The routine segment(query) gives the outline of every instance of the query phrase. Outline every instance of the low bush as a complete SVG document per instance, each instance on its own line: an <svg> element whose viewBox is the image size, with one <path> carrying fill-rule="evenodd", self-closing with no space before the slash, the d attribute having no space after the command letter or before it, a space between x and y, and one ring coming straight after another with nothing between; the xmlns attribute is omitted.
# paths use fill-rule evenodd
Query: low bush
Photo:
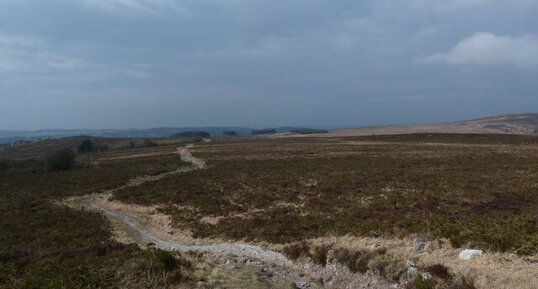
<svg viewBox="0 0 538 289"><path fill-rule="evenodd" d="M192 138L196 137L205 138L210 138L210 133L205 131L184 131L186 132L181 132L174 135L171 137L187 137Z"/></svg>
<svg viewBox="0 0 538 289"><path fill-rule="evenodd" d="M311 129L306 128L302 129L296 129L289 131L296 134L325 134L329 132L328 130L316 129Z"/></svg>
<svg viewBox="0 0 538 289"><path fill-rule="evenodd" d="M94 152L96 149L93 142L89 139L86 139L79 145L78 150L79 153L87 153Z"/></svg>
<svg viewBox="0 0 538 289"><path fill-rule="evenodd" d="M449 286L448 289L477 289L477 288L474 283L474 282L471 278L467 277L463 276L465 277L462 277Z"/></svg>
<svg viewBox="0 0 538 289"><path fill-rule="evenodd" d="M5 170L9 169L10 165L10 161L6 159L0 159L0 171L7 171Z"/></svg>
<svg viewBox="0 0 538 289"><path fill-rule="evenodd" d="M355 272L366 273L370 267L368 267L369 261L378 253L375 251L370 252L363 250L354 251L346 248L339 248L334 251L334 256L335 260L339 263L347 266L351 270L349 271Z"/></svg>
<svg viewBox="0 0 538 289"><path fill-rule="evenodd" d="M441 279L444 280L451 280L453 276L452 275L447 267L441 264L435 264L437 265L432 265L425 268L424 267L424 271L429 273L436 277Z"/></svg>
<svg viewBox="0 0 538 289"><path fill-rule="evenodd" d="M239 134L235 131L231 130L226 130L224 131L223 132L223 136L236 136Z"/></svg>
<svg viewBox="0 0 538 289"><path fill-rule="evenodd" d="M65 171L73 169L75 167L76 161L75 163L76 156L75 152L69 148L65 148L49 154L45 160L48 171Z"/></svg>
<svg viewBox="0 0 538 289"><path fill-rule="evenodd" d="M293 260L296 260L302 257L310 257L311 255L309 251L310 251L310 246L306 241L302 241L297 243L291 244L284 247L283 250L284 254L289 258Z"/></svg>
<svg viewBox="0 0 538 289"><path fill-rule="evenodd" d="M157 143L148 139L145 139L143 145L144 147L149 148L153 147L157 147L158 145Z"/></svg>
<svg viewBox="0 0 538 289"><path fill-rule="evenodd" d="M436 282L432 279L426 279L421 276L422 275L417 275L413 281L413 282L407 284L406 289L435 289L436 287Z"/></svg>
<svg viewBox="0 0 538 289"><path fill-rule="evenodd" d="M327 265L328 255L332 246L325 244L322 245L314 248L314 252L312 256L312 259L314 263L322 265Z"/></svg>
<svg viewBox="0 0 538 289"><path fill-rule="evenodd" d="M258 130L252 130L251 133L253 135L259 135L268 134L272 134L276 133L276 129L260 129Z"/></svg>
<svg viewBox="0 0 538 289"><path fill-rule="evenodd" d="M6 160L0 160L0 175L6 175L27 174L41 172L45 170L45 164L43 161L34 159L22 160L10 160L4 159Z"/></svg>

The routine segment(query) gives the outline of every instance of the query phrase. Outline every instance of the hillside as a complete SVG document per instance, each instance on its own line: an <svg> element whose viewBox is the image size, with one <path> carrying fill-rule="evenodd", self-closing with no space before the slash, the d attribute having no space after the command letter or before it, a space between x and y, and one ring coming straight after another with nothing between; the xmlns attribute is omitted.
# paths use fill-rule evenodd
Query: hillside
<svg viewBox="0 0 538 289"><path fill-rule="evenodd" d="M347 129L335 130L327 134L319 136L350 136L373 135L399 134L420 133L467 133L490 134L523 134L534 135L538 134L538 113L528 113L526 114L510 114L450 123L396 126L374 127Z"/></svg>

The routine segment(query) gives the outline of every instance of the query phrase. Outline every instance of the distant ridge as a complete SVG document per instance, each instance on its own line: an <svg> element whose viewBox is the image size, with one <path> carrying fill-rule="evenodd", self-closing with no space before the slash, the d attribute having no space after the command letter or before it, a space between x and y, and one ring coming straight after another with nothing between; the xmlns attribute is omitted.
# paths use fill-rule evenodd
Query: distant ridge
<svg viewBox="0 0 538 289"><path fill-rule="evenodd" d="M538 113L526 113L524 114L509 114L482 118L465 121L458 123L462 126L474 127L497 133L516 134L538 134Z"/></svg>
<svg viewBox="0 0 538 289"><path fill-rule="evenodd" d="M223 131L229 130L233 130L240 134L249 134L251 129L239 127L158 127L160 128L138 129L53 129L49 129L30 131L22 130L18 131L0 130L0 144L7 143L23 139L32 141L42 139L51 139L78 136L83 135L95 137L111 137L115 138L122 137L133 137L137 138L142 137L147 137L158 138L169 137L176 134L188 131L199 130L206 131L215 136L219 136L223 134Z"/></svg>
<svg viewBox="0 0 538 289"><path fill-rule="evenodd" d="M318 135L321 136L350 136L373 135L401 134L418 133L446 133L505 134L538 135L538 113L524 113L522 114L507 114L448 123L431 124L411 125L376 127L361 128L334 130L328 134Z"/></svg>
<svg viewBox="0 0 538 289"><path fill-rule="evenodd" d="M114 138L167 138L171 136L187 132L198 131L203 131L208 133L213 137L219 137L224 135L224 132L234 131L238 135L251 135L253 128L241 127L234 127L231 126L227 127L162 127L143 129L54 129L32 130L0 130L0 144L12 143L23 140L28 141L33 141L45 139L53 139L69 137L83 136ZM283 133L291 131L305 129L298 127L275 127L274 130L279 133Z"/></svg>
<svg viewBox="0 0 538 289"><path fill-rule="evenodd" d="M409 125L402 125L331 130L329 133L310 134L295 134L290 132L305 129L296 127L276 127L277 137L288 136L318 136L322 137L341 136L379 135L394 134L423 133L463 133L492 134L509 134L538 135L538 113L523 113L521 114L507 114L448 123ZM251 135L252 129L244 127L159 127L161 128L138 129L99 129L81 130L51 129L31 131L0 130L0 144L13 142L21 140L33 140L68 137L84 135L96 137L151 137L156 138L169 137L176 134L188 131L206 131L212 136L222 136L225 131L234 131L239 135Z"/></svg>

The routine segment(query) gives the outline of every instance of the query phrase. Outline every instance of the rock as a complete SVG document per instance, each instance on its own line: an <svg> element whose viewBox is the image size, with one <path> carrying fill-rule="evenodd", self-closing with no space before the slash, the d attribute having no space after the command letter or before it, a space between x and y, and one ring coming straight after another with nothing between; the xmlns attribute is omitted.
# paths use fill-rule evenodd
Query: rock
<svg viewBox="0 0 538 289"><path fill-rule="evenodd" d="M425 280L429 280L433 278L432 274L428 272L425 272L421 274L422 278Z"/></svg>
<svg viewBox="0 0 538 289"><path fill-rule="evenodd" d="M462 260L470 260L474 258L475 257L481 256L483 253L483 251L482 250L472 249L464 249L459 255L459 259Z"/></svg>
<svg viewBox="0 0 538 289"><path fill-rule="evenodd" d="M272 269L270 268L265 267L263 268L262 268L261 272L265 274L265 276L269 278L273 277L274 274Z"/></svg>
<svg viewBox="0 0 538 289"><path fill-rule="evenodd" d="M418 271L419 270L415 267L411 267L413 266L407 268L407 277L408 279L412 279L417 275Z"/></svg>
<svg viewBox="0 0 538 289"><path fill-rule="evenodd" d="M311 288L310 284L306 282L302 281L298 281L296 282L295 283L295 287L299 289L307 289Z"/></svg>
<svg viewBox="0 0 538 289"><path fill-rule="evenodd" d="M413 251L416 253L420 253L424 252L424 250L427 244L427 241L423 239L417 238L413 240Z"/></svg>
<svg viewBox="0 0 538 289"><path fill-rule="evenodd" d="M408 259L406 262L405 266L407 270L407 278L410 279L414 278L418 272L418 270L416 267L416 266L412 261Z"/></svg>
<svg viewBox="0 0 538 289"><path fill-rule="evenodd" d="M415 267L415 264L410 260L406 260L406 262L405 267L407 268L411 267Z"/></svg>

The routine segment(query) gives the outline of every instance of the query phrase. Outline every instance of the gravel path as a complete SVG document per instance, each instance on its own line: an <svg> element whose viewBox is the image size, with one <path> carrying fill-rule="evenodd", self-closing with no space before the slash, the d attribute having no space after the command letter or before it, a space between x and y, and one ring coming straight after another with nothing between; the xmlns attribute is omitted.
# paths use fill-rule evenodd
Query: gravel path
<svg viewBox="0 0 538 289"><path fill-rule="evenodd" d="M257 266L266 271L269 267L273 275L286 279L295 283L297 288L319 288L316 284L311 282L305 275L302 269L280 253L254 245L233 242L227 243L196 245L189 245L161 239L151 233L150 230L140 223L136 217L125 212L121 211L117 211L100 205L99 200L102 201L103 196L128 187L139 186L146 182L159 180L170 175L183 173L188 171L206 169L206 164L204 160L193 157L190 150L193 146L192 144L184 147L178 148L178 153L182 161L192 164L190 168L185 168L157 175L140 177L129 181L127 184L105 192L101 194L93 194L82 197L76 200L87 209L102 213L114 222L120 225L125 232L137 243L142 246L150 245L163 250L171 251L184 252L193 251L213 254L221 256L229 256L233 258L246 259L246 263L253 266Z"/></svg>

